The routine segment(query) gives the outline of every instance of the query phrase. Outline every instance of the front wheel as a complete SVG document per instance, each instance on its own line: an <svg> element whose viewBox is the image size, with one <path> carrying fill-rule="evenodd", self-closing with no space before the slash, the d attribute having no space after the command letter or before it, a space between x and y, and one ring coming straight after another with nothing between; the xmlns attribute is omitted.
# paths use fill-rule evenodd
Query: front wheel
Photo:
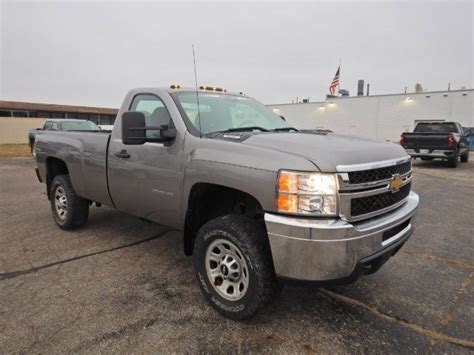
<svg viewBox="0 0 474 355"><path fill-rule="evenodd" d="M265 230L261 223L246 217L238 215L230 215L217 218L205 224L200 230L196 238L194 256L194 268L198 282L208 302L220 313L226 317L235 320L241 320L249 318L271 301L278 291L278 286L275 274L269 245Z"/></svg>
<svg viewBox="0 0 474 355"><path fill-rule="evenodd" d="M88 201L76 195L70 180L69 175L58 175L52 181L50 189L50 198L51 208L55 222L61 229L68 230L79 228L87 222L89 211L89 205Z"/></svg>

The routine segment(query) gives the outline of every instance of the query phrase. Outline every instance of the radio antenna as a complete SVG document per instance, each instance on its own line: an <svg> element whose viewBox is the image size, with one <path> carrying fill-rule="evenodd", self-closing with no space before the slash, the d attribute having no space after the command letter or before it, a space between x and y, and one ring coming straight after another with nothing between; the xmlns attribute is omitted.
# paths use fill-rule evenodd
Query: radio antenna
<svg viewBox="0 0 474 355"><path fill-rule="evenodd" d="M198 114L198 121L200 138L202 138L201 122L200 111L199 95L198 88L197 74L196 63L195 55L194 44L192 46L193 57L194 69L195 87L196 91L196 95Z"/></svg>

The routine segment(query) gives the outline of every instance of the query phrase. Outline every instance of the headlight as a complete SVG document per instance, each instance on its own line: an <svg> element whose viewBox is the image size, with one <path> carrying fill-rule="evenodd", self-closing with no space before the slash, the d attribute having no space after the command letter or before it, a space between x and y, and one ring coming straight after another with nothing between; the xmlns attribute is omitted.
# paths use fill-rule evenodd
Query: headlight
<svg viewBox="0 0 474 355"><path fill-rule="evenodd" d="M337 216L337 187L335 174L294 172L288 171L280 171L278 176L277 187L277 208L279 212L317 215L326 216Z"/></svg>

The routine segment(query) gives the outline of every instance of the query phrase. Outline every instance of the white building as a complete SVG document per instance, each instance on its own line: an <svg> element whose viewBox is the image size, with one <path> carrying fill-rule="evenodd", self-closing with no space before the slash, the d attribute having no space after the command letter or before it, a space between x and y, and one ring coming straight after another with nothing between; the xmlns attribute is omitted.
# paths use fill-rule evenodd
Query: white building
<svg viewBox="0 0 474 355"><path fill-rule="evenodd" d="M427 120L457 121L466 127L474 127L474 89L442 91L417 93L344 97L339 97L321 102L315 102L292 104L280 104L268 105L275 112L284 117L291 126L302 129L330 129L337 133L352 135L380 140L398 141L401 133L405 131L411 131L417 122Z"/></svg>

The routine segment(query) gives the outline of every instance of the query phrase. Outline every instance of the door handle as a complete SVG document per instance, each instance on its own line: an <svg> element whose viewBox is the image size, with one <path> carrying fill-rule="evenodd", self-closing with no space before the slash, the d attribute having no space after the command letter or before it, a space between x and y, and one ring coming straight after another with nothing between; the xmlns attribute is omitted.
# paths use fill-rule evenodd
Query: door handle
<svg viewBox="0 0 474 355"><path fill-rule="evenodd" d="M121 158L130 158L130 154L125 150L121 150L120 152L114 154L118 157Z"/></svg>

